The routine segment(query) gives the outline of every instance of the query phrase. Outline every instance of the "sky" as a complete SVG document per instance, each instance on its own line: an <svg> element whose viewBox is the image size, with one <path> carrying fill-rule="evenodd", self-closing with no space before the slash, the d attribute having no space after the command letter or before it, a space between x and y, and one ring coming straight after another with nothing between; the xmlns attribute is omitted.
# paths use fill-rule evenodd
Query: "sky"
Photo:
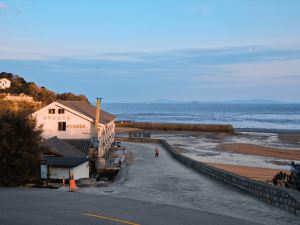
<svg viewBox="0 0 300 225"><path fill-rule="evenodd" d="M300 103L300 0L294 0L131 0L0 0L0 72L9 72L20 75L28 81L32 81L39 85L58 92L72 92L86 95L92 101L101 96L105 102L146 102L164 99L184 101L194 101L248 99L268 99Z"/></svg>

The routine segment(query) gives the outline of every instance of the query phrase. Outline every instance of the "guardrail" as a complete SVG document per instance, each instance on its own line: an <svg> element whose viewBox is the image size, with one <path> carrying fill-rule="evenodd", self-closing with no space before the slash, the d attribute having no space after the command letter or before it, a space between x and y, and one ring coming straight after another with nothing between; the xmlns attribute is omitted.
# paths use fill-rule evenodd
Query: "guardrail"
<svg viewBox="0 0 300 225"><path fill-rule="evenodd" d="M162 145L169 153L172 157L189 167L218 181L225 184L230 186L240 191L251 195L267 203L279 208L300 216L300 193L296 191L280 187L275 186L258 181L255 181L223 170L213 167L201 162L192 159L177 152L167 141L159 139L132 138L121 137L115 138L119 141L128 142L151 143L158 143Z"/></svg>

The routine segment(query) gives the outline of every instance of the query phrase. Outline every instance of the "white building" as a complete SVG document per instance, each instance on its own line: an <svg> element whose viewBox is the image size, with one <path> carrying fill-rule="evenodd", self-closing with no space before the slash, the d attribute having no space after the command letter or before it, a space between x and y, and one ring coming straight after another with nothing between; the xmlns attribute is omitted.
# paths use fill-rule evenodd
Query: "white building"
<svg viewBox="0 0 300 225"><path fill-rule="evenodd" d="M74 179L77 180L83 178L89 178L89 162L87 158L80 158L60 157L47 157L46 160L49 166L49 179L69 179L69 174L71 170L74 175Z"/></svg>
<svg viewBox="0 0 300 225"><path fill-rule="evenodd" d="M115 116L100 109L100 102L97 101L98 109L86 101L56 101L30 115L37 120L37 125L43 125L43 137L47 139L55 136L60 139L90 139L97 149L97 157L101 158L105 156L105 154L110 148L114 139L115 120ZM99 121L97 127L95 121Z"/></svg>
<svg viewBox="0 0 300 225"><path fill-rule="evenodd" d="M1 80L0 78L0 89L4 89L2 90L9 88L10 88L11 84L11 81L6 78L2 78Z"/></svg>

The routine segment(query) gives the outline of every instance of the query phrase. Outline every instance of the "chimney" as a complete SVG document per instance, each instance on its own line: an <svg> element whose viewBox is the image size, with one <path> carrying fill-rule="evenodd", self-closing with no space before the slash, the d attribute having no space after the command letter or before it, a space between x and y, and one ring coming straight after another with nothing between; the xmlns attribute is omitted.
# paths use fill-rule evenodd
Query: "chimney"
<svg viewBox="0 0 300 225"><path fill-rule="evenodd" d="M95 125L96 137L98 137L98 128L100 120L101 104L101 98L97 98L96 107L96 112L95 121Z"/></svg>

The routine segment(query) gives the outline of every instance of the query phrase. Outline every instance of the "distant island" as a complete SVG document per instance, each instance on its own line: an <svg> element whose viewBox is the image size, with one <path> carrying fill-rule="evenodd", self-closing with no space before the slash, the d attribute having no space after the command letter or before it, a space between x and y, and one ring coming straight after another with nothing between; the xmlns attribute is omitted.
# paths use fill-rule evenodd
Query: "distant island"
<svg viewBox="0 0 300 225"><path fill-rule="evenodd" d="M249 99L225 100L221 101L217 100L202 100L186 101L174 100L162 99L160 100L156 100L147 102L147 103L152 104L159 104L157 103L166 104L175 104L186 103L198 104L205 103L210 104L208 103L221 104L277 104L294 103L298 103L296 102L286 102L277 100L263 99Z"/></svg>

